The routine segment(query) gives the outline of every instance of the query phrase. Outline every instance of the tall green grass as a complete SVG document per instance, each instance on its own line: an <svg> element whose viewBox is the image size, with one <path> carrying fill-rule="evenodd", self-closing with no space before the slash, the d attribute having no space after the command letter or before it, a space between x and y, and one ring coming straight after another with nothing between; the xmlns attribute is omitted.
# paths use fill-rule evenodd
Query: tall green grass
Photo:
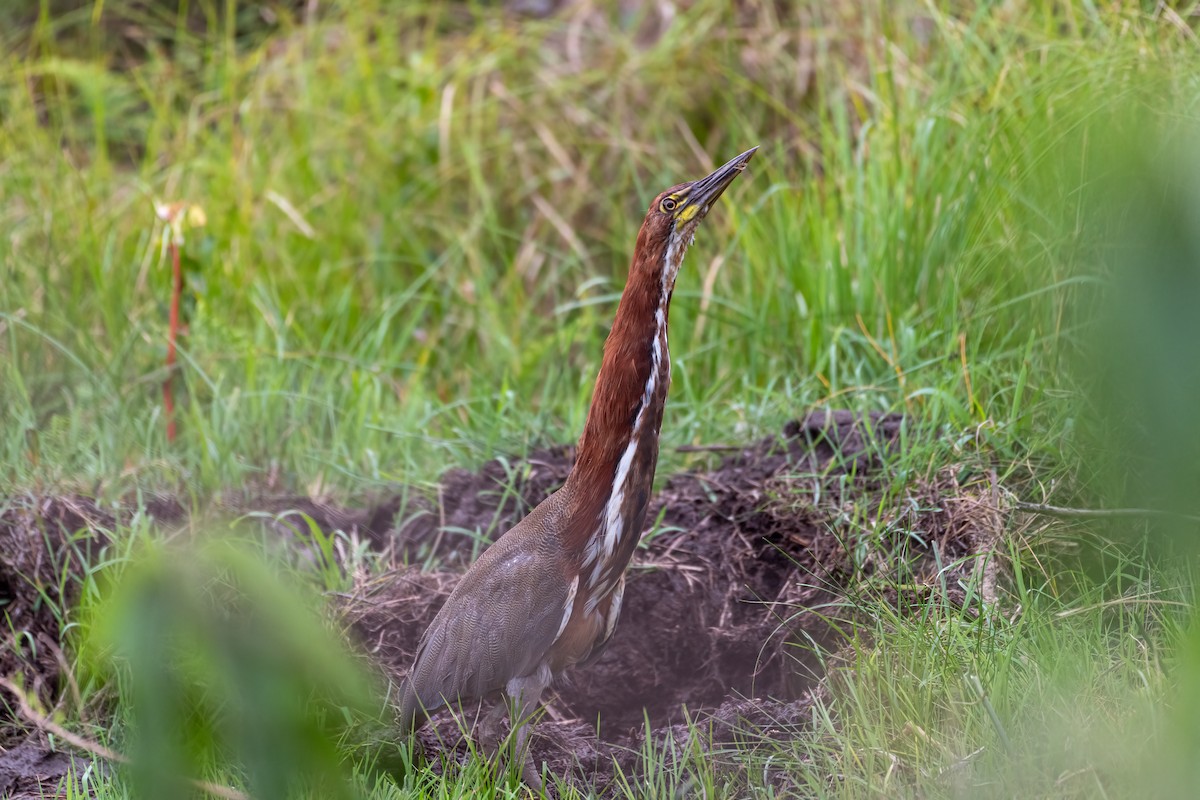
<svg viewBox="0 0 1200 800"><path fill-rule="evenodd" d="M903 453L891 466L896 491L949 465L995 471L1003 484L1037 499L1088 479L1090 394L1079 356L1095 346L1098 302L1111 277L1086 202L1104 135L1155 146L1152 132L1193 126L1198 96L1193 7L1065 2L797 4L696 0L665 25L654 6L632 13L588 3L541 20L522 18L488 3L324 3L316 19L289 7L200 0L181 12L161 5L108 0L57 14L46 2L3 29L0 62L0 490L116 493L164 489L205 497L232 489L357 493L385 484L431 482L443 468L577 436L644 206L655 193L757 143L760 155L705 222L680 277L672 314L673 385L664 433L663 473L690 463L674 444L745 441L816 405L907 412ZM860 603L876 620L839 659L811 735L763 749L671 756L647 747L648 783L629 778L626 795L778 796L779 774L812 796L1183 796L1196 735L1194 577L1183 561L1164 567L1152 552L1086 542L1099 567L1073 554L1079 531L1014 525L1010 532L1011 606L967 611L936 597L914 618L866 596ZM156 201L198 204L208 222L187 230L179 440L167 443L161 402L170 277ZM376 797L519 795L474 761L452 782L413 772L401 784L355 775L355 786ZM132 724L130 694L114 681L117 704L115 740ZM869 542L879 507L846 512ZM120 775L100 782L100 796L129 797ZM214 763L214 777L236 781L238 772ZM134 533L115 534L123 560Z"/></svg>
<svg viewBox="0 0 1200 800"><path fill-rule="evenodd" d="M276 474L295 489L428 480L446 466L577 435L643 208L659 188L700 175L732 152L761 143L754 168L704 224L680 281L672 316L675 378L665 443L743 440L816 403L907 410L926 423L960 429L986 422L1002 444L1028 443L1059 376L1063 310L1077 272L1061 258L1062 217L1074 207L1055 147L1093 113L1079 98L1112 105L1140 86L1128 74L1166 69L1175 82L1163 103L1177 112L1192 103L1186 38L1162 19L1131 10L1085 12L1058 3L970 4L951 14L921 2L797 9L698 1L657 36L652 8L630 18L601 8L532 21L485 6L334 4L313 25L281 11L267 35L242 35L218 14L199 27L163 11L112 3L40 23L0 61L0 200L3 456L5 482L22 487L189 488L203 493ZM161 403L169 278L155 200L200 204L209 224L187 233L180 441L165 443ZM111 43L115 23L123 14L138 26L137 46Z"/></svg>

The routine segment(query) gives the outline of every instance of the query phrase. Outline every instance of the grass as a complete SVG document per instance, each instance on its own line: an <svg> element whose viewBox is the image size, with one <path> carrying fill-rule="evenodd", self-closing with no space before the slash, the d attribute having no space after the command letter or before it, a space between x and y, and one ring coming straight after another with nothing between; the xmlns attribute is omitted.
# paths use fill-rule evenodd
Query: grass
<svg viewBox="0 0 1200 800"><path fill-rule="evenodd" d="M746 441L815 406L904 410L912 421L892 476L895 494L951 463L989 471L1026 498L1084 499L1099 481L1088 432L1093 397L1077 365L1095 340L1094 297L1110 284L1087 220L1096 136L1191 126L1197 102L1193 10L1058 2L872 3L796 8L756 2L691 4L660 34L653 9L624 15L606 7L527 20L477 3L336 3L313 19L290 7L202 2L183 12L111 0L60 14L32 9L0 38L0 482L9 492L181 493L196 507L243 488L348 496L398 484L431 484L442 470L577 437L640 217L652 194L760 143L754 165L705 222L683 270L672 310L673 377L659 476L700 463L676 445ZM1187 702L1170 701L1190 672L1192 577L1151 548L1098 544L1097 532L1057 526L1023 529L1012 523L1013 608L975 615L935 602L916 619L863 602L876 618L807 737L728 778L699 755L686 764L654 763L654 794L771 795L761 775L780 768L815 796L1134 796L1188 785L1170 746ZM184 322L178 375L179 439L168 444L161 405L170 275L154 201L186 201L203 208L206 224L186 231ZM358 787L373 797L462 796L493 791L483 767L451 781ZM120 778L99 780L98 796L127 796ZM866 529L881 509L852 514ZM327 589L337 572L311 576ZM149 534L119 530L123 543Z"/></svg>
<svg viewBox="0 0 1200 800"><path fill-rule="evenodd" d="M38 27L5 68L6 272L5 459L7 476L16 486L78 484L116 493L147 485L206 493L276 470L294 486L360 487L437 473L442 467L576 436L646 197L750 143L763 144L753 172L705 226L675 302L672 444L760 432L816 402L919 408L933 425L1010 424L1033 413L1047 385L1034 379L1017 395L1008 376L1052 364L1067 265L1029 261L1049 230L1018 230L1053 201L1026 184L1058 129L1031 133L1026 113L1045 113L1062 70L1081 70L1103 50L1057 51L1053 79L1000 27L982 30L932 12L938 45L926 57L898 64L894 47L914 47L902 13L806 19L799 42L780 43L751 71L738 65L771 18L739 27L720 4L701 4L655 46L637 46L635 32L582 27L589 60L575 68L528 48L563 25L487 16L471 29L420 6L385 17L365 6L337 11L317 27L286 23L256 46L213 33L191 60L152 54L125 69L99 70L55 50L55 32L73 44L87 20ZM188 234L181 440L166 447L159 399L170 279L152 200L196 202L209 224ZM1010 61L982 52L982 35L1000 36ZM172 39L177 29L163 21L144 35ZM814 72L803 92L792 84L801 68ZM879 34L897 37L891 49L870 43ZM734 419L700 413L731 406ZM397 34L377 37L382 18Z"/></svg>

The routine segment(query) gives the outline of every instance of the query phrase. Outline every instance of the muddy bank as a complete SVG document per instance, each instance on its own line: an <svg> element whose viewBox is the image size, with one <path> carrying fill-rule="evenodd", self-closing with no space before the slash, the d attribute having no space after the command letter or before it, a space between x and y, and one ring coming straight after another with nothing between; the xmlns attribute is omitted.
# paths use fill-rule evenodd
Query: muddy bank
<svg viewBox="0 0 1200 800"><path fill-rule="evenodd" d="M41 737L32 737L17 745L0 751L0 796L8 800L36 800L60 796L59 787L73 775L78 776L89 767L89 760L60 751L53 750Z"/></svg>
<svg viewBox="0 0 1200 800"><path fill-rule="evenodd" d="M45 702L57 697L60 673L65 663L59 644L60 629L59 614L77 599L76 586L77 578L108 541L107 533L114 525L113 516L87 498L73 497L38 499L20 497L7 500L0 516L0 605L3 609L6 625L0 635L0 676L19 678L23 686Z"/></svg>
<svg viewBox="0 0 1200 800"><path fill-rule="evenodd" d="M43 497L23 496L0 498L0 607L3 611L5 626L0 631L0 675L16 681L48 708L53 708L64 688L67 660L60 641L61 624L77 601L83 573L98 561L116 524L129 522L135 512L165 523L183 518L183 507L171 498L148 498L137 508L104 508L91 498L77 495ZM10 726L11 715L0 704L0 748L24 737L20 729Z"/></svg>
<svg viewBox="0 0 1200 800"><path fill-rule="evenodd" d="M820 652L839 647L838 626L863 583L904 583L907 594L896 603L921 602L940 565L954 564L942 577L952 588L957 578L976 577L986 600L995 597L995 571L975 575L980 555L990 553L1002 525L994 481L982 480L965 490L948 471L941 479L912 488L904 502L889 502L869 526L854 514L878 497L903 421L898 416L815 412L774 435L732 453L710 470L672 476L652 500L644 542L630 568L621 622L600 659L568 674L547 698L547 713L534 734L534 755L554 773L589 781L602 793L616 764L627 773L636 772L648 718L651 738L683 752L692 719L719 745L740 741L801 735L823 689ZM301 514L328 532L341 531L368 541L392 569L360 584L337 604L352 641L394 681L404 676L420 636L480 547L506 530L567 478L574 450L562 447L538 451L523 459L496 459L476 471L450 470L434 491L401 490L352 507L305 497L239 497L226 500L224 511L264 525L301 554L309 547ZM108 542L111 530L140 512L169 529L189 522L184 508L170 497L107 509L84 497L17 498L0 507L0 604L21 638L0 648L0 674L15 676L49 708L72 701L59 634L61 610L75 603L79 578ZM429 751L439 750L438 739L465 755L454 721L443 714L421 734ZM0 748L12 748L28 735L0 694Z"/></svg>
<svg viewBox="0 0 1200 800"><path fill-rule="evenodd" d="M573 774L601 785L611 776L613 759L626 770L635 770L647 718L655 739L679 742L687 736L685 715L709 728L716 742L732 741L735 734L796 736L821 688L820 653L837 646L844 601L862 581L902 567L909 585L932 584L937 562L955 564L956 578L976 569L971 556L989 551L1000 529L992 498L961 492L952 479L916 488L921 497L897 511L870 544L846 517L854 502L873 495L881 484L903 420L897 416L818 412L727 458L711 471L673 476L652 501L643 545L631 564L620 625L605 652L595 663L570 672L547 700L547 715L534 736L534 756L559 774ZM420 635L455 584L479 539L499 535L565 480L573 453L564 448L535 453L527 462L495 461L476 473L449 472L436 497L408 498L409 513L376 539L391 552L397 568L362 587L346 604L344 614L361 646L398 681L408 668ZM422 735L428 749L458 740L455 721L443 712ZM404 563L420 563L431 554L450 568L425 572Z"/></svg>
<svg viewBox="0 0 1200 800"><path fill-rule="evenodd" d="M847 552L818 506L803 500L796 484L829 485L831 476L853 476L860 488L877 471L901 424L898 417L877 417L862 425L849 415L818 415L789 426L782 436L764 440L727 459L711 472L673 476L653 499L647 517L646 543L631 564L620 625L604 654L586 669L572 672L551 701L552 716L599 721L602 736L640 727L646 714L655 725L676 722L683 704L694 710L718 706L729 697L797 697L806 685L804 658L783 644L802 636L819 643L827 637L828 622L796 613L798 608L824 606L842 594L850 571ZM367 649L398 674L407 669L420 634L453 587L477 537L500 534L565 480L573 454L568 448L534 454L525 470L513 471L511 462L492 462L476 473L450 472L440 494L443 504L401 521L393 532L395 558L400 562L420 560L434 544L440 561L455 568L434 572L401 568L363 588L347 606L347 615Z"/></svg>

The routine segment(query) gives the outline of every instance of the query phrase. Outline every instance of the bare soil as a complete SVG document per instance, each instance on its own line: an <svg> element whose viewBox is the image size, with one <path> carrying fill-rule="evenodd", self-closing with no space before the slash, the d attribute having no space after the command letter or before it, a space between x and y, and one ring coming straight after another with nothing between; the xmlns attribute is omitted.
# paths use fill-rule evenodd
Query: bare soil
<svg viewBox="0 0 1200 800"><path fill-rule="evenodd" d="M78 600L80 580L90 566L97 563L118 520L128 522L133 510L109 509L84 496L33 497L24 495L0 499L0 611L4 612L0 634L0 676L18 686L45 709L57 710L77 696L61 636L64 621ZM19 800L64 796L62 787L69 774L80 775L91 765L89 759L55 750L40 732L30 730L26 721L19 718L15 698L0 690L0 798ZM164 523L183 518L183 508L172 498L152 498L143 503L140 512Z"/></svg>
<svg viewBox="0 0 1200 800"><path fill-rule="evenodd" d="M61 796L58 789L71 774L80 775L87 767L89 760L51 749L40 737L34 737L6 750L0 750L0 796L9 800L37 800Z"/></svg>
<svg viewBox="0 0 1200 800"><path fill-rule="evenodd" d="M618 765L627 775L640 769L639 753L647 736L684 752L693 723L718 747L737 741L739 746L800 735L825 687L822 670L826 655L844 645L838 632L864 585L905 584L905 596L881 590L900 607L958 578L974 578L987 600L996 594L996 561L988 558L1002 527L994 480L982 479L964 489L949 469L878 519L870 539L852 519L855 508L879 493L903 423L900 416L821 411L786 426L782 433L733 452L712 470L670 477L651 503L644 540L630 568L621 622L601 658L569 674L556 686L533 738L534 757L558 775L575 775L603 793ZM519 459L496 459L477 471L451 470L433 491L406 490L371 499L355 508L304 497L238 497L226 503L231 513L264 512L265 523L303 549L289 521L271 515L302 513L323 529L366 538L393 566L386 574L362 582L338 608L355 643L392 681L404 678L421 634L477 552L563 483L573 462L573 448L559 446ZM69 678L59 639L61 610L74 604L78 576L92 563L114 526L132 514L133 504L107 510L85 497L16 498L0 506L0 607L19 639L0 643L0 675L13 676L48 709L70 701ZM58 760L11 715L10 699L0 691L0 785L40 787ZM441 714L421 734L428 753L447 752L449 766L465 756L466 746L451 715ZM140 511L167 525L186 520L184 508L171 498L156 498Z"/></svg>
<svg viewBox="0 0 1200 800"><path fill-rule="evenodd" d="M994 495L963 491L951 475L924 487L880 529L892 529L862 548L861 529L847 523L855 503L878 492L903 421L898 415L857 416L844 412L818 412L727 458L712 471L672 476L651 503L643 544L630 568L621 622L600 659L565 676L547 702L547 714L535 731L533 754L556 774L574 774L601 790L612 779L614 760L626 774L637 769L648 720L650 737L682 751L688 746L689 720L700 723L716 745L797 735L805 727L814 699L822 693L822 656L842 645L843 602L871 578L895 577L911 587L934 586L938 563L954 565L937 585L951 584L979 568L977 556L990 553L1000 530ZM412 500L394 530L369 534L391 550L396 570L359 588L343 610L358 641L395 681L404 677L419 639L483 539L501 534L565 480L574 455L569 447L536 452L523 462L493 461L477 472L453 471L446 475L435 497ZM427 752L449 751L461 758L467 751L454 716L443 711L421 735ZM423 563L431 555L450 568L426 572L404 564ZM994 568L980 576L994 590ZM891 594L897 604L922 599Z"/></svg>

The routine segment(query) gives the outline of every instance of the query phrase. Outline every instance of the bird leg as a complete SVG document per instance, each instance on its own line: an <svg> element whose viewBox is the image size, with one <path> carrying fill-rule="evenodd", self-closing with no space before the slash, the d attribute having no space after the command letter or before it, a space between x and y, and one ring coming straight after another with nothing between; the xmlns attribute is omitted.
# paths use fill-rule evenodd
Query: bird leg
<svg viewBox="0 0 1200 800"><path fill-rule="evenodd" d="M528 747L528 741L532 716L539 706L542 693L549 684L551 677L548 669L544 665L532 674L519 678L514 678L508 682L506 689L516 708L513 720L515 757L522 760L522 781L535 792L540 792L543 787L540 775L535 766L532 754Z"/></svg>
<svg viewBox="0 0 1200 800"><path fill-rule="evenodd" d="M502 700L493 705L478 722L475 728L476 732L476 738L485 754L491 759L495 758L499 752L504 736L502 722L509 712L508 702Z"/></svg>

